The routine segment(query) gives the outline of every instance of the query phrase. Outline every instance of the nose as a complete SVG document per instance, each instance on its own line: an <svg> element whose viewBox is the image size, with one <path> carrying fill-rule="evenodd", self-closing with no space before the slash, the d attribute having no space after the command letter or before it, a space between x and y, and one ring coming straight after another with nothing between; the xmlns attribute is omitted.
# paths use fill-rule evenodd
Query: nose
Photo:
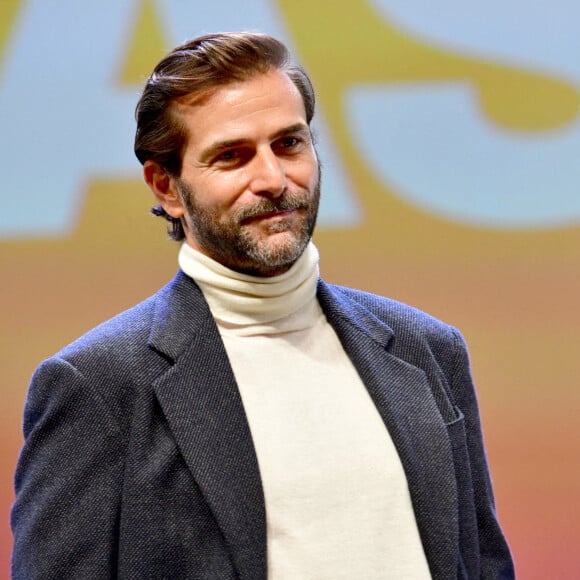
<svg viewBox="0 0 580 580"><path fill-rule="evenodd" d="M277 197L283 194L287 186L287 178L285 168L283 163L269 147L268 150L258 151L254 157L251 169L252 173L250 187L251 191L256 195L261 195L271 197Z"/></svg>

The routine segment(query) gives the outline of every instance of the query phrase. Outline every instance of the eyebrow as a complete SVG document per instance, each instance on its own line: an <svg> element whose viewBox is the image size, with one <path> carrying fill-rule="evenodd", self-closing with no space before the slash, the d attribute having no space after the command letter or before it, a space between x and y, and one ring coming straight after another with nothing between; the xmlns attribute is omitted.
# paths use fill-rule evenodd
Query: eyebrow
<svg viewBox="0 0 580 580"><path fill-rule="evenodd" d="M240 139L224 140L215 142L203 151L200 156L200 161L203 163L207 162L217 154L225 150L247 144L252 140L241 137ZM301 133L310 133L309 126L302 122L300 122L279 130L270 137L271 141L290 134Z"/></svg>

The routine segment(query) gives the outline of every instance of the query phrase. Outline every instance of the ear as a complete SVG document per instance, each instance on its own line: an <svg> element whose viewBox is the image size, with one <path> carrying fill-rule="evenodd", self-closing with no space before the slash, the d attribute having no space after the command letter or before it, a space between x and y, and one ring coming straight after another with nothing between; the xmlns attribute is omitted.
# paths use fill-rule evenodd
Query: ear
<svg viewBox="0 0 580 580"><path fill-rule="evenodd" d="M148 160L144 163L143 172L144 179L167 214L174 218L180 218L184 216L185 211L175 178L171 177L163 167L158 163L152 160Z"/></svg>

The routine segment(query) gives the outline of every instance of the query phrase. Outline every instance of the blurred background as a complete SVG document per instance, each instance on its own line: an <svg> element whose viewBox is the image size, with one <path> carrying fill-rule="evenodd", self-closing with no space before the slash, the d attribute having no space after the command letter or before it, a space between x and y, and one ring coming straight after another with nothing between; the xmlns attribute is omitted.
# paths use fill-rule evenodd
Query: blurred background
<svg viewBox="0 0 580 580"><path fill-rule="evenodd" d="M177 245L166 239L164 223L147 215L154 199L140 179L140 166L132 154L133 112L143 81L161 56L179 42L203 32L246 29L269 32L285 41L312 75L319 97L316 130L323 171L323 203L315 241L321 253L321 273L327 280L395 297L460 327L470 346L500 518L514 552L519 579L580 578L580 505L580 307L580 5L574 0L463 3L459 0L255 0L246 2L183 0L0 0L0 256L2 320L0 327L1 408L0 435L0 577L8 577L11 537L8 523L14 465L22 442L20 423L28 380L39 362L94 325L151 294L175 274Z"/></svg>

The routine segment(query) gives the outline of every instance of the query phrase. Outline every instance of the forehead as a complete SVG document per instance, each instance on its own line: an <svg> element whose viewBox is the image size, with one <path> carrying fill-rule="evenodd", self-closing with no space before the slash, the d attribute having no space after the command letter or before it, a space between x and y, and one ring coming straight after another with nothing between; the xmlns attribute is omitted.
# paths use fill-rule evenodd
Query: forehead
<svg viewBox="0 0 580 580"><path fill-rule="evenodd" d="M252 138L270 131L275 132L286 126L302 123L306 125L306 114L302 96L290 78L283 71L273 70L266 73L256 75L246 80L233 82L198 93L192 94L175 101L173 109L187 129L189 143L203 144L218 139Z"/></svg>

